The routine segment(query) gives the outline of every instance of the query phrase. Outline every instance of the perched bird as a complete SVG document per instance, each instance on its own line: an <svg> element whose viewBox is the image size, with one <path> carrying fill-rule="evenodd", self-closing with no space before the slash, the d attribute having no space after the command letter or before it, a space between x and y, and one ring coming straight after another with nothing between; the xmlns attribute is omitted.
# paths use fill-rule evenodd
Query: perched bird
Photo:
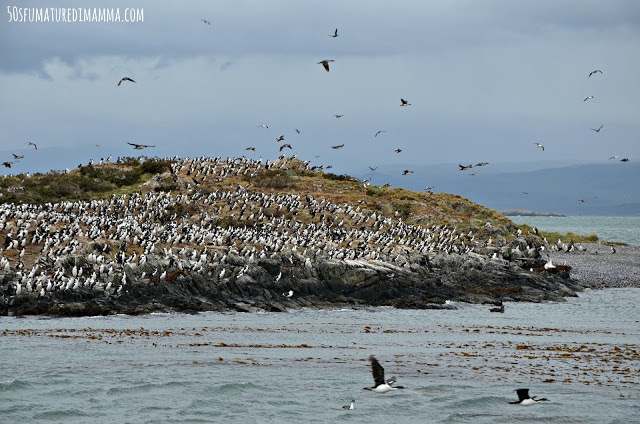
<svg viewBox="0 0 640 424"><path fill-rule="evenodd" d="M402 174L403 175L409 175L415 172L411 170L404 170Z"/></svg>
<svg viewBox="0 0 640 424"><path fill-rule="evenodd" d="M534 397L529 396L529 389L524 388L522 389L516 389L517 394L519 399L516 401L508 402L511 404L518 404L526 406L532 405L538 402L545 401L549 401L548 399L544 398L539 399L535 399L535 395Z"/></svg>
<svg viewBox="0 0 640 424"><path fill-rule="evenodd" d="M405 387L401 386L393 387L392 385L396 382L395 377L389 378L391 379L385 381L384 374L384 369L373 355L368 358L371 364L371 369L374 381L374 386L364 388L365 390L372 391L378 393L384 393L393 390L399 389L403 389Z"/></svg>
<svg viewBox="0 0 640 424"><path fill-rule="evenodd" d="M586 101L594 98L594 96L590 95L592 96L588 96L583 99L583 101Z"/></svg>
<svg viewBox="0 0 640 424"><path fill-rule="evenodd" d="M471 165L467 165L465 166L460 164L458 165L460 169L459 170L461 171L472 168L474 166L470 164Z"/></svg>
<svg viewBox="0 0 640 424"><path fill-rule="evenodd" d="M330 34L329 36L334 38L338 37L338 30L336 27L334 34Z"/></svg>
<svg viewBox="0 0 640 424"><path fill-rule="evenodd" d="M211 25L210 21L203 19L201 19L202 22L206 24Z"/></svg>
<svg viewBox="0 0 640 424"><path fill-rule="evenodd" d="M356 400L352 399L349 405L344 405L343 404L342 409L353 410L355 409L355 401Z"/></svg>
<svg viewBox="0 0 640 424"><path fill-rule="evenodd" d="M332 149L339 149L345 146L343 145L345 144L341 144L339 145L331 146Z"/></svg>
<svg viewBox="0 0 640 424"><path fill-rule="evenodd" d="M595 133L599 133L602 128L603 128L603 124L601 124L599 128L596 129L592 128L591 129L591 130L597 132Z"/></svg>
<svg viewBox="0 0 640 424"><path fill-rule="evenodd" d="M590 77L595 74L597 73L601 73L602 75L602 71L597 69L592 71L591 71L588 76L589 77Z"/></svg>
<svg viewBox="0 0 640 424"><path fill-rule="evenodd" d="M616 253L616 249L612 246L610 246L610 250L612 254L615 254Z"/></svg>
<svg viewBox="0 0 640 424"><path fill-rule="evenodd" d="M284 293L282 293L283 296L289 298L291 298L292 297L294 293L293 290L289 290L288 292Z"/></svg>
<svg viewBox="0 0 640 424"><path fill-rule="evenodd" d="M543 145L537 142L533 143L535 144L537 148L539 148L543 151L545 150Z"/></svg>
<svg viewBox="0 0 640 424"><path fill-rule="evenodd" d="M37 144L36 144L33 142L30 141L25 144L34 146L35 150L37 150L38 149Z"/></svg>
<svg viewBox="0 0 640 424"><path fill-rule="evenodd" d="M408 101L402 98L400 99L401 101L401 105L399 106L406 106L411 105Z"/></svg>
<svg viewBox="0 0 640 424"><path fill-rule="evenodd" d="M385 132L387 131L383 130L379 130L375 133L374 137L377 137L380 133Z"/></svg>
<svg viewBox="0 0 640 424"><path fill-rule="evenodd" d="M125 81L129 81L134 83L136 82L132 79L128 77L124 77L118 82L117 86L119 86Z"/></svg>
<svg viewBox="0 0 640 424"><path fill-rule="evenodd" d="M147 145L139 144L128 142L129 145L134 146L132 147L136 150L141 150L145 148L155 147L155 145Z"/></svg>
<svg viewBox="0 0 640 424"><path fill-rule="evenodd" d="M329 64L329 62L334 62L334 60L323 60L317 63L318 64L322 64L325 70L328 72L330 71Z"/></svg>
<svg viewBox="0 0 640 424"><path fill-rule="evenodd" d="M285 148L293 149L292 148L292 146L290 144L286 143L282 145L281 145L279 149L279 151L281 151Z"/></svg>

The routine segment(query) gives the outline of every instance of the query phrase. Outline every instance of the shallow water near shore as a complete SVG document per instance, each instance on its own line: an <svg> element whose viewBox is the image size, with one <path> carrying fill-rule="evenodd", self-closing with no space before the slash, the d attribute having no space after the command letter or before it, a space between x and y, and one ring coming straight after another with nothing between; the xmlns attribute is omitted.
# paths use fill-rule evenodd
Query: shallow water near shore
<svg viewBox="0 0 640 424"><path fill-rule="evenodd" d="M197 315L164 314L78 318L0 317L0 354L4 360L0 372L0 413L5 423L24 422L132 423L159 422L355 422L390 421L398 422L487 423L503 422L626 423L640 416L640 289L588 290L564 303L506 303L505 314L490 313L487 306L454 303L458 310L400 310L388 308L329 310L296 310L285 313L205 313ZM388 377L396 376L403 389L381 395L361 390L373 383L367 358L376 354ZM507 403L516 399L514 389L528 386L531 394L551 401L527 407ZM356 399L355 411L340 408Z"/></svg>

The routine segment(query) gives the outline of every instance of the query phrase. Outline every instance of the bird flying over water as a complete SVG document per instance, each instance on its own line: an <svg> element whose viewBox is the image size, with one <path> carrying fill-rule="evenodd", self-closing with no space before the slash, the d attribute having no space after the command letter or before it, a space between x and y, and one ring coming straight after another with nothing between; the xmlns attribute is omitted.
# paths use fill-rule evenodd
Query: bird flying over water
<svg viewBox="0 0 640 424"><path fill-rule="evenodd" d="M336 27L334 34L330 34L329 36L334 38L338 37L338 30Z"/></svg>
<svg viewBox="0 0 640 424"><path fill-rule="evenodd" d="M543 151L545 150L543 145L537 142L533 143L535 144L537 148L539 148Z"/></svg>
<svg viewBox="0 0 640 424"><path fill-rule="evenodd" d="M136 82L132 79L128 77L124 77L118 82L117 86L119 86L125 81L129 81L134 83Z"/></svg>
<svg viewBox="0 0 640 424"><path fill-rule="evenodd" d="M599 128L596 129L592 128L591 129L591 130L597 132L598 134L603 127L603 124L601 124Z"/></svg>
<svg viewBox="0 0 640 424"><path fill-rule="evenodd" d="M591 71L588 76L589 77L590 77L595 74L597 73L601 73L602 75L602 71L597 69L592 71Z"/></svg>
<svg viewBox="0 0 640 424"><path fill-rule="evenodd" d="M155 147L155 145L149 145L139 144L128 142L129 145L133 146L133 148L137 150L141 150L145 148Z"/></svg>
<svg viewBox="0 0 640 424"><path fill-rule="evenodd" d="M415 172L411 170L404 170L402 174L403 175L409 175Z"/></svg>
<svg viewBox="0 0 640 424"><path fill-rule="evenodd" d="M550 401L546 398L536 399L535 395L534 397L529 396L529 389L524 388L522 389L516 389L517 394L519 399L516 401L508 402L511 404L518 404L526 406L532 405L538 402L545 401Z"/></svg>
<svg viewBox="0 0 640 424"><path fill-rule="evenodd" d="M384 393L393 390L399 389L403 389L405 387L401 386L393 387L393 384L396 382L395 377L391 377L389 380L385 380L384 375L384 369L372 354L368 359L370 361L372 374L374 381L374 386L364 388L365 390L372 391L378 393Z"/></svg>
<svg viewBox="0 0 640 424"><path fill-rule="evenodd" d="M322 64L325 70L328 72L330 71L329 64L329 62L334 62L334 60L323 60L321 61L316 63L318 64Z"/></svg>
<svg viewBox="0 0 640 424"><path fill-rule="evenodd" d="M471 165L465 165L467 166L459 164L458 167L459 165L460 171L461 171L472 168L474 166L470 164Z"/></svg>
<svg viewBox="0 0 640 424"><path fill-rule="evenodd" d="M401 101L401 105L399 106L406 106L411 105L408 101L402 98L400 99Z"/></svg>

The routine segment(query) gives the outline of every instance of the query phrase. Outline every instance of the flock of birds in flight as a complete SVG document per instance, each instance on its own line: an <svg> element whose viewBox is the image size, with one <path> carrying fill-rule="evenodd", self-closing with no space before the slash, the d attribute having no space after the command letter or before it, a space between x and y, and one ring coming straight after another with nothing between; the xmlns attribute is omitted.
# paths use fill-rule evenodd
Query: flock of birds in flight
<svg viewBox="0 0 640 424"><path fill-rule="evenodd" d="M406 388L403 386L393 386L396 382L396 376L385 380L384 369L374 355L370 355L368 359L370 363L372 376L374 381L374 385L370 387L365 387L364 390L370 391L376 393L385 393L396 390ZM518 399L514 401L510 401L509 404L517 404L525 406L533 405L540 402L549 401L547 398L538 398L535 396L529 396L529 388L522 388L514 390L517 393ZM341 406L344 410L355 410L355 399L352 399L349 404Z"/></svg>

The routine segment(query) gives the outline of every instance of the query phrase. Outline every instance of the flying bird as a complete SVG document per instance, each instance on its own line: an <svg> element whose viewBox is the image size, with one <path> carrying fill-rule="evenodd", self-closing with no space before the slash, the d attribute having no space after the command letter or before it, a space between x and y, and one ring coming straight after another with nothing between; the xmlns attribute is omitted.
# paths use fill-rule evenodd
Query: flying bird
<svg viewBox="0 0 640 424"><path fill-rule="evenodd" d="M365 390L372 391L378 393L384 393L393 390L399 389L403 389L405 387L401 386L393 387L392 385L396 382L395 377L389 378L391 379L385 381L384 374L384 369L373 355L368 358L371 364L371 369L374 381L374 386L364 388Z"/></svg>
<svg viewBox="0 0 640 424"><path fill-rule="evenodd" d="M134 146L132 147L136 150L141 150L145 148L155 147L155 145L149 145L139 144L128 142L129 145Z"/></svg>
<svg viewBox="0 0 640 424"><path fill-rule="evenodd" d="M578 199L579 203L584 203L587 201L584 199L579 199L579 201Z"/></svg>
<svg viewBox="0 0 640 424"><path fill-rule="evenodd" d="M211 25L210 21L203 19L201 19L202 22L206 24Z"/></svg>
<svg viewBox="0 0 640 424"><path fill-rule="evenodd" d="M316 63L318 64L322 64L325 70L328 72L330 71L329 64L329 62L334 62L334 60L323 60L321 61Z"/></svg>
<svg viewBox="0 0 640 424"><path fill-rule="evenodd" d="M12 162L7 161L3 162L3 165L7 168L11 168L11 165L14 163Z"/></svg>
<svg viewBox="0 0 640 424"><path fill-rule="evenodd" d="M406 106L411 105L408 101L402 98L400 99L401 101L401 105L399 106Z"/></svg>
<svg viewBox="0 0 640 424"><path fill-rule="evenodd" d="M404 170L402 174L403 175L409 175L415 172L411 170Z"/></svg>
<svg viewBox="0 0 640 424"><path fill-rule="evenodd" d="M376 137L381 133L386 132L386 130L379 130L375 133L374 137Z"/></svg>
<svg viewBox="0 0 640 424"><path fill-rule="evenodd" d="M594 96L590 95L592 96L588 96L583 99L583 101L586 101L594 98Z"/></svg>
<svg viewBox="0 0 640 424"><path fill-rule="evenodd" d="M597 73L601 73L602 75L602 71L600 70L593 70L595 71L591 71L588 76L588 77L592 77L591 76Z"/></svg>
<svg viewBox="0 0 640 424"><path fill-rule="evenodd" d="M335 116L334 114L335 118L340 118L344 116L343 114L335 114Z"/></svg>
<svg viewBox="0 0 640 424"><path fill-rule="evenodd" d="M596 129L592 128L591 129L591 130L597 132L595 133L599 133L602 128L603 128L603 124L601 124L599 128Z"/></svg>
<svg viewBox="0 0 640 424"><path fill-rule="evenodd" d="M301 132L297 127L296 129L293 130L298 134L302 133Z"/></svg>
<svg viewBox="0 0 640 424"><path fill-rule="evenodd" d="M117 86L119 86L125 81L129 81L134 83L136 82L132 79L128 77L124 77L118 82Z"/></svg>
<svg viewBox="0 0 640 424"><path fill-rule="evenodd" d="M281 145L279 149L279 151L281 151L285 148L293 149L292 148L292 146L290 144L286 143L282 145Z"/></svg>
<svg viewBox="0 0 640 424"><path fill-rule="evenodd" d="M533 143L535 144L537 148L539 148L543 151L545 150L543 145L537 142Z"/></svg>
<svg viewBox="0 0 640 424"><path fill-rule="evenodd" d="M473 167L473 165L469 164L471 165L467 165L465 166L460 164L458 165L460 169L458 170L463 171L465 171L463 170L469 169Z"/></svg>
<svg viewBox="0 0 640 424"><path fill-rule="evenodd" d="M25 144L29 145L34 146L35 150L37 150L38 149L37 144L36 144L33 142L30 141Z"/></svg>
<svg viewBox="0 0 640 424"><path fill-rule="evenodd" d="M24 155L17 155L13 153L12 154L14 158L14 159L18 160L24 158Z"/></svg>
<svg viewBox="0 0 640 424"><path fill-rule="evenodd" d="M245 150L255 151L255 147L247 147Z"/></svg>
<svg viewBox="0 0 640 424"><path fill-rule="evenodd" d="M283 141L285 139L284 135L281 135L277 137L276 140L278 142Z"/></svg>
<svg viewBox="0 0 640 424"><path fill-rule="evenodd" d="M622 162L629 162L629 159L628 158L624 158L619 160Z"/></svg>
<svg viewBox="0 0 640 424"><path fill-rule="evenodd" d="M518 404L526 406L532 405L538 402L545 401L550 401L546 398L536 399L535 395L534 397L529 396L529 389L524 388L522 389L516 389L517 394L519 399L516 401L508 402L511 404Z"/></svg>
<svg viewBox="0 0 640 424"><path fill-rule="evenodd" d="M262 125L259 125L256 127L261 128L269 128L268 125L264 124L260 124Z"/></svg>
<svg viewBox="0 0 640 424"><path fill-rule="evenodd" d="M618 155L614 155L610 157L609 160L613 159L617 159L618 157Z"/></svg>
<svg viewBox="0 0 640 424"><path fill-rule="evenodd" d="M334 34L330 34L329 36L334 38L338 37L338 30L336 27Z"/></svg>
<svg viewBox="0 0 640 424"><path fill-rule="evenodd" d="M375 171L378 167L378 166L373 167L369 166L369 168L371 171Z"/></svg>
<svg viewBox="0 0 640 424"><path fill-rule="evenodd" d="M397 148L393 151L396 153L399 153L403 151L401 150L403 149Z"/></svg>
<svg viewBox="0 0 640 424"><path fill-rule="evenodd" d="M342 144L338 145L332 146L332 149L339 149L345 146L343 145L345 144Z"/></svg>

